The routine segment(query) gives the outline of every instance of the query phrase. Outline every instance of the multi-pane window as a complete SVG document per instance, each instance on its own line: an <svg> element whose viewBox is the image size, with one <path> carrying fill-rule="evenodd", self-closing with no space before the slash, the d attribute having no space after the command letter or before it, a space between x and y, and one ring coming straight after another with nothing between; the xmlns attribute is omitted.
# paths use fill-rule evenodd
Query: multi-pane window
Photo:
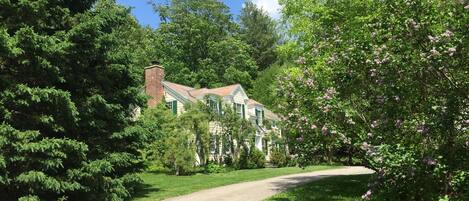
<svg viewBox="0 0 469 201"><path fill-rule="evenodd" d="M237 114L242 118L244 118L245 115L244 104L240 104L236 103L235 102L234 107L236 114Z"/></svg>
<svg viewBox="0 0 469 201"><path fill-rule="evenodd" d="M267 139L262 139L262 150L266 156L267 155L269 154L268 150L269 152L268 145L269 147L268 141Z"/></svg>
<svg viewBox="0 0 469 201"><path fill-rule="evenodd" d="M212 134L210 138L210 152L213 154L218 153L218 148L217 143L218 145L217 136Z"/></svg>
<svg viewBox="0 0 469 201"><path fill-rule="evenodd" d="M166 102L166 105L173 113L174 114L176 115L177 113L177 101L176 100L172 101Z"/></svg>
<svg viewBox="0 0 469 201"><path fill-rule="evenodd" d="M208 106L212 109L212 111L218 114L221 114L222 109L221 102L214 100L209 98L207 101Z"/></svg>
<svg viewBox="0 0 469 201"><path fill-rule="evenodd" d="M264 111L260 109L255 108L257 109L255 109L256 120L256 124L261 126L262 124L263 126L264 112Z"/></svg>

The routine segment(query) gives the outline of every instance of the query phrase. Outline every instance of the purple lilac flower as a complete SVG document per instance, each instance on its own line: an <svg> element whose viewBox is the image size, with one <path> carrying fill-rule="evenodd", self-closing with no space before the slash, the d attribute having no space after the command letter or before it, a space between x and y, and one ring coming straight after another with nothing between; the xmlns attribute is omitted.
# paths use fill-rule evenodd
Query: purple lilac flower
<svg viewBox="0 0 469 201"><path fill-rule="evenodd" d="M395 125L397 128L401 128L402 126L402 120L398 119L395 121Z"/></svg>
<svg viewBox="0 0 469 201"><path fill-rule="evenodd" d="M332 98L336 93L336 91L334 87L330 87L327 89L326 90L325 94L323 98L327 100L331 100Z"/></svg>
<svg viewBox="0 0 469 201"><path fill-rule="evenodd" d="M376 64L380 65L384 63L383 60L379 59L380 58L375 58L374 61Z"/></svg>
<svg viewBox="0 0 469 201"><path fill-rule="evenodd" d="M371 198L372 192L373 191L369 190L363 195L362 194L362 199L365 200L370 200Z"/></svg>
<svg viewBox="0 0 469 201"><path fill-rule="evenodd" d="M376 120L372 122L371 127L372 128L377 128L379 125L378 120L377 122Z"/></svg>
<svg viewBox="0 0 469 201"><path fill-rule="evenodd" d="M303 136L302 136L295 139L299 142L303 142L304 140Z"/></svg>
<svg viewBox="0 0 469 201"><path fill-rule="evenodd" d="M384 96L378 96L377 98L377 102L381 104L382 104L386 101L385 100Z"/></svg>
<svg viewBox="0 0 469 201"><path fill-rule="evenodd" d="M327 135L329 132L329 130L327 126L325 125L324 125L321 130L321 131L323 135Z"/></svg>
<svg viewBox="0 0 469 201"><path fill-rule="evenodd" d="M363 142L362 144L362 148L363 150L367 150L371 147L370 146L367 142Z"/></svg>
<svg viewBox="0 0 469 201"><path fill-rule="evenodd" d="M424 158L423 161L426 165L431 166L435 165L436 163L436 162L432 157L428 156Z"/></svg>
<svg viewBox="0 0 469 201"><path fill-rule="evenodd" d="M341 32L340 31L340 27L336 25L334 28L334 31L337 33Z"/></svg>
<svg viewBox="0 0 469 201"><path fill-rule="evenodd" d="M454 35L454 33L449 30L446 30L442 35L443 37L447 37L448 38Z"/></svg>
<svg viewBox="0 0 469 201"><path fill-rule="evenodd" d="M432 50L430 50L431 55L433 56L437 56L441 55L440 52L435 49L435 47L433 47Z"/></svg>
<svg viewBox="0 0 469 201"><path fill-rule="evenodd" d="M428 127L424 124L420 124L417 128L417 132L423 134L429 133L428 132Z"/></svg>
<svg viewBox="0 0 469 201"><path fill-rule="evenodd" d="M413 28L411 29L418 30L420 27L420 25L413 19L410 20L410 26Z"/></svg>
<svg viewBox="0 0 469 201"><path fill-rule="evenodd" d="M434 37L430 35L428 37L431 43L435 43L439 41L439 37L436 36Z"/></svg>
<svg viewBox="0 0 469 201"><path fill-rule="evenodd" d="M335 63L338 59L338 58L337 54L333 53L335 54L332 54L329 58L327 63L330 64Z"/></svg>
<svg viewBox="0 0 469 201"><path fill-rule="evenodd" d="M326 90L326 94L328 94L332 96L333 95L336 93L336 89L334 87L330 87Z"/></svg>
<svg viewBox="0 0 469 201"><path fill-rule="evenodd" d="M310 128L313 130L317 128L318 127L314 124L312 124Z"/></svg>
<svg viewBox="0 0 469 201"><path fill-rule="evenodd" d="M306 64L304 63L306 62L304 57L299 57L299 60L298 58L297 63L301 64L302 65Z"/></svg>
<svg viewBox="0 0 469 201"><path fill-rule="evenodd" d="M325 94L322 98L326 100L330 100L333 98L327 94Z"/></svg>
<svg viewBox="0 0 469 201"><path fill-rule="evenodd" d="M456 48L454 47L450 47L452 48L448 48L448 50L449 56L453 56L456 51Z"/></svg>
<svg viewBox="0 0 469 201"><path fill-rule="evenodd" d="M309 87L314 87L315 86L314 79L310 78L306 80L306 85Z"/></svg>

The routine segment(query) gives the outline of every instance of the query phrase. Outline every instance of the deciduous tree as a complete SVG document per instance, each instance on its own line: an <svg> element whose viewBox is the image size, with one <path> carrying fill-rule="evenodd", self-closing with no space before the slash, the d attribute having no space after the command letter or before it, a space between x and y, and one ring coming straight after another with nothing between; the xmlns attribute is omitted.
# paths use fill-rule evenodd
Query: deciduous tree
<svg viewBox="0 0 469 201"><path fill-rule="evenodd" d="M374 198L378 200L468 200L469 140L467 133L468 125L468 47L467 37L468 5L463 1L410 1L406 0L362 1L352 0L338 1L282 0L284 16L291 27L290 31L297 40L297 50L304 52L296 61L298 65L291 69L280 85L279 91L283 99L282 109L293 134L297 137L298 152L305 163L317 156L324 156L331 160L342 150L364 159L367 166L377 171L378 177L363 198L367 200Z"/></svg>

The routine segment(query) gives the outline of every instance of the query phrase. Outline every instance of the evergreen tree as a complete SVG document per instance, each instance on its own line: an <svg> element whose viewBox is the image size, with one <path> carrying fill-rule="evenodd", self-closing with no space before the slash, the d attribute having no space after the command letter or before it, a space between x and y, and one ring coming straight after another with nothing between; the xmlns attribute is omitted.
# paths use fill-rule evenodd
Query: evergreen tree
<svg viewBox="0 0 469 201"><path fill-rule="evenodd" d="M252 47L251 50L253 59L255 60L260 70L264 70L277 61L276 46L281 37L277 34L276 23L266 12L259 8L253 3L250 1L245 2L245 3L241 13L240 20L240 35L242 40Z"/></svg>
<svg viewBox="0 0 469 201"><path fill-rule="evenodd" d="M79 1L75 0L53 1L38 0L34 1L0 1L0 193L3 200L121 200L130 196L131 188L139 179L131 174L140 169L143 164L139 157L138 149L142 146L147 137L133 127L131 106L145 106L145 96L141 93L142 71L136 63L136 54L131 51L140 48L135 44L129 44L128 34L123 34L123 30L139 29L135 21L129 14L129 10L116 6L113 0L103 0L96 3L92 0Z"/></svg>

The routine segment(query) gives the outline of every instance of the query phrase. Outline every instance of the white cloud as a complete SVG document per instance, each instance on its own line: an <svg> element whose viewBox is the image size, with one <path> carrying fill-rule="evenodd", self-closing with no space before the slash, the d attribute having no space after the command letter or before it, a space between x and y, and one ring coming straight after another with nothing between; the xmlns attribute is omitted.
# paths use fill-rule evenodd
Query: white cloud
<svg viewBox="0 0 469 201"><path fill-rule="evenodd" d="M275 19L279 19L280 17L281 6L279 5L278 0L253 0L252 2L258 7L266 11L271 17Z"/></svg>

